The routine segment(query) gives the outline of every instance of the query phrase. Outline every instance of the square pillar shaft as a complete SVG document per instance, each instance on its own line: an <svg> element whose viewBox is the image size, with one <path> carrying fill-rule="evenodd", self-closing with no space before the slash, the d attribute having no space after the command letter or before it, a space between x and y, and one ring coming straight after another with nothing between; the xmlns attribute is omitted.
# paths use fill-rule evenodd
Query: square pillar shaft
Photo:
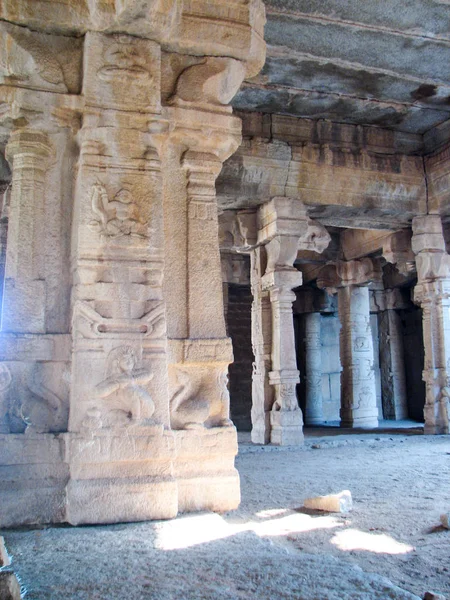
<svg viewBox="0 0 450 600"><path fill-rule="evenodd" d="M320 313L308 313L304 315L305 321L305 359L306 381L306 392L305 425L317 425L323 422L322 374L322 358L321 335L321 317Z"/></svg>
<svg viewBox="0 0 450 600"><path fill-rule="evenodd" d="M338 296L339 317L341 322L340 343L340 351L343 370L341 374L341 427L355 427L370 428L378 426L378 413L376 401L376 392L373 348L370 324L370 311L369 290L367 286L348 285L339 289Z"/></svg>

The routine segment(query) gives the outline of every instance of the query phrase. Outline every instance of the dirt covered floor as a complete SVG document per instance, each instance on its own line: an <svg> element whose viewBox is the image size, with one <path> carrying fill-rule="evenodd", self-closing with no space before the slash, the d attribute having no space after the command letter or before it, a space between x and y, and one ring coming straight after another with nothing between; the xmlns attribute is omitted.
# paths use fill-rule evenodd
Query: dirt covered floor
<svg viewBox="0 0 450 600"><path fill-rule="evenodd" d="M438 592L450 600L450 532L439 526L439 514L450 510L450 437L421 436L417 430L403 430L369 433L354 433L318 429L307 431L305 448L295 449L251 446L243 440L237 462L242 484L242 504L238 511L224 515L207 514L187 515L173 521L89 527L64 527L2 532L15 569L28 600L133 600L144 599L167 600L270 600L287 599L310 600L401 600L422 598L426 591ZM306 497L337 492L348 488L353 495L354 510L346 515L311 512L301 508Z"/></svg>

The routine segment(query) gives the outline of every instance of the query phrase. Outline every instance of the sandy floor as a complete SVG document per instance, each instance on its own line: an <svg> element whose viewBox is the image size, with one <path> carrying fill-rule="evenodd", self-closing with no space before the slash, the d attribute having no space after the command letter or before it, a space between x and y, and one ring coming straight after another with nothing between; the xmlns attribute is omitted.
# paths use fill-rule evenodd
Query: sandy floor
<svg viewBox="0 0 450 600"><path fill-rule="evenodd" d="M63 527L35 530L2 532L28 600L133 600L144 599L167 600L270 600L287 599L310 600L401 600L421 598L426 590L438 592L450 599L450 532L439 526L439 514L450 509L450 437L423 437L412 430L336 435L336 431L319 429L307 432L305 448L293 449L251 446L243 440L237 462L242 484L242 504L238 511L221 516L212 514L187 515L174 521L77 528ZM337 492L351 489L355 509L347 515L313 513L300 507L307 496Z"/></svg>

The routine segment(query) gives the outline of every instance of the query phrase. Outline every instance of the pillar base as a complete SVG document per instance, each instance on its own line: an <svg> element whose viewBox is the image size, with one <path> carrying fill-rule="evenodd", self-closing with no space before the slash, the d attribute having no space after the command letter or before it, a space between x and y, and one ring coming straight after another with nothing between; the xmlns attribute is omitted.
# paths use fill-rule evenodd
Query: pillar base
<svg viewBox="0 0 450 600"><path fill-rule="evenodd" d="M237 432L235 427L218 428L174 431L176 458L174 465L174 475L177 481L178 493L178 512L193 512L207 510L218 512L224 512L235 509L240 505L240 484L239 475L234 466L234 459L238 451L237 440Z"/></svg>
<svg viewBox="0 0 450 600"><path fill-rule="evenodd" d="M356 417L352 419L347 417L346 418L341 417L340 428L354 428L369 429L378 428L379 422L377 417Z"/></svg>
<svg viewBox="0 0 450 600"><path fill-rule="evenodd" d="M256 444L260 444L264 445L270 443L271 428L270 423L270 415L271 415L270 411L264 414L264 421L257 422L253 424L251 432L251 439L252 443Z"/></svg>
<svg viewBox="0 0 450 600"><path fill-rule="evenodd" d="M78 433L48 434L0 434L0 527L67 522L73 525L86 524L101 524L175 518L179 512L207 511L224 512L237 508L240 502L240 488L239 475L234 466L234 459L237 453L237 433L234 427L172 431L165 430L162 425L144 427L99 430L87 436Z"/></svg>
<svg viewBox="0 0 450 600"><path fill-rule="evenodd" d="M307 418L305 415L305 426L312 426L323 425L324 423L324 419L322 418Z"/></svg>
<svg viewBox="0 0 450 600"><path fill-rule="evenodd" d="M301 409L291 411L271 411L271 443L275 445L286 446L292 445L295 446L300 446L304 444L303 425L303 419Z"/></svg>
<svg viewBox="0 0 450 600"><path fill-rule="evenodd" d="M6 434L0 436L0 527L11 527L25 525L33 525L64 522L66 498L65 491L69 475L68 465L64 463L62 442L57 435L49 434Z"/></svg>
<svg viewBox="0 0 450 600"><path fill-rule="evenodd" d="M446 435L450 433L449 428L448 426L427 425L425 422L424 429L424 435Z"/></svg>
<svg viewBox="0 0 450 600"><path fill-rule="evenodd" d="M173 475L174 441L172 432L164 431L163 425L124 430L101 430L90 437L72 433L64 434L66 445L66 460L69 464L71 478L67 488L67 497L66 520L73 525L95 523L111 523L174 518L178 513L177 496L177 485Z"/></svg>

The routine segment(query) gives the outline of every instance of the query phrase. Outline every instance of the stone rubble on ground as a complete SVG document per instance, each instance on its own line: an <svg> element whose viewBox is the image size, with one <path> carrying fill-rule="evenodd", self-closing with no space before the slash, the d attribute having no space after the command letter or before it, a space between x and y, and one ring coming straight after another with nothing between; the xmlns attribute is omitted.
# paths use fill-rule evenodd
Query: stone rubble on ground
<svg viewBox="0 0 450 600"><path fill-rule="evenodd" d="M304 499L304 507L311 509L323 511L345 513L351 511L353 507L351 492L346 489L338 494L333 494Z"/></svg>
<svg viewBox="0 0 450 600"><path fill-rule="evenodd" d="M446 600L445 596L438 594L434 592L426 592L424 595L423 600Z"/></svg>
<svg viewBox="0 0 450 600"><path fill-rule="evenodd" d="M440 521L443 527L447 528L445 529L450 529L450 512L446 513L445 513L440 516Z"/></svg>

